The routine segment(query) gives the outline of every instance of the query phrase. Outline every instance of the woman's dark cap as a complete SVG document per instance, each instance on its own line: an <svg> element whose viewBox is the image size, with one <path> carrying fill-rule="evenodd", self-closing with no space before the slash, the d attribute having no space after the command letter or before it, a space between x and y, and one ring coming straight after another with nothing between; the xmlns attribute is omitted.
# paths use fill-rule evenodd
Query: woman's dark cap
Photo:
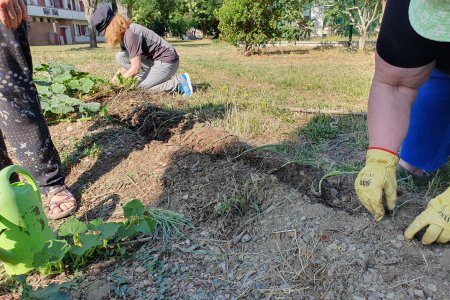
<svg viewBox="0 0 450 300"><path fill-rule="evenodd" d="M111 22L114 16L114 13L112 9L109 4L100 4L102 5L98 5L92 16L91 22L92 26L96 28L96 29L100 35L104 35L106 29Z"/></svg>

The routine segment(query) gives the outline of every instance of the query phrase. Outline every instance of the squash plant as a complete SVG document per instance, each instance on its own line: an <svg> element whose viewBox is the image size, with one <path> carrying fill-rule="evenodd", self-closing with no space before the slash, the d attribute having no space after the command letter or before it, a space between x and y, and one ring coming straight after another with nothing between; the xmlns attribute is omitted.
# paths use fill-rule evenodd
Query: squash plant
<svg viewBox="0 0 450 300"><path fill-rule="evenodd" d="M84 102L80 100L83 96L90 95L98 91L99 86L106 82L99 78L91 76L88 73L77 71L73 65L65 64L49 64L39 64L34 67L35 74L34 79L40 98L42 109L46 117L65 116L74 113L80 114L85 117L88 117L96 114L100 111L101 107L100 103L94 102Z"/></svg>
<svg viewBox="0 0 450 300"><path fill-rule="evenodd" d="M149 217L148 213L144 206L140 201L135 199L126 204L123 208L125 219L123 222L106 222L99 218L86 223L80 221L74 218L69 219L62 224L59 229L58 236L62 239L52 240L48 241L42 250L34 256L34 266L41 274L58 274L64 272L65 268L75 270L84 266L92 257L102 255L110 256L114 254L123 254L124 250L120 248L120 243L130 239L138 235L150 235L155 232L157 224L155 220Z"/></svg>
<svg viewBox="0 0 450 300"><path fill-rule="evenodd" d="M57 237L48 241L40 252L34 254L33 263L34 269L44 275L59 274L68 271L75 271L85 266L89 261L103 257L122 256L126 253L125 245L137 237L147 236L151 238L159 236L158 231L165 239L164 234L171 232L175 234L180 233L179 228L187 226L192 228L193 224L181 214L161 209L147 208L137 199L133 199L123 206L125 220L121 222L106 222L99 218L86 223L80 221L74 218L69 219L60 226ZM76 284L69 282L32 290L26 281L27 274L13 276L13 278L21 288L22 299L69 299L69 295L61 290Z"/></svg>

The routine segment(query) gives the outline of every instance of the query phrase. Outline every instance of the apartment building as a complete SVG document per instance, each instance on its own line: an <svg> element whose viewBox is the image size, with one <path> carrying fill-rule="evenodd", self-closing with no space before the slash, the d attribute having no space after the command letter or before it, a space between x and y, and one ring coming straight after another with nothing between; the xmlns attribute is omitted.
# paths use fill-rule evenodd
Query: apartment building
<svg viewBox="0 0 450 300"><path fill-rule="evenodd" d="M89 34L88 23L85 15L83 2L79 0L26 0L29 17L30 25L29 37L30 45L61 45L85 43L89 43ZM103 37L97 37L99 41L103 41Z"/></svg>

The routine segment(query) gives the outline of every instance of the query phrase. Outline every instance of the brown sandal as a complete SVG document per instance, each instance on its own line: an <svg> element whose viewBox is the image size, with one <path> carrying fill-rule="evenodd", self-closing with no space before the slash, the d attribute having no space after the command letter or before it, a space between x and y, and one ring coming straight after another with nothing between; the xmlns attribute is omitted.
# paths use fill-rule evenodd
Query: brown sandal
<svg viewBox="0 0 450 300"><path fill-rule="evenodd" d="M55 220L63 218L69 216L75 212L77 208L77 203L75 198L65 185L51 189L44 195L46 199L48 204L47 217L50 219ZM59 205L66 203L72 203L74 206L64 211ZM59 213L51 214L56 205L63 211ZM61 198L60 200L56 200L55 198Z"/></svg>

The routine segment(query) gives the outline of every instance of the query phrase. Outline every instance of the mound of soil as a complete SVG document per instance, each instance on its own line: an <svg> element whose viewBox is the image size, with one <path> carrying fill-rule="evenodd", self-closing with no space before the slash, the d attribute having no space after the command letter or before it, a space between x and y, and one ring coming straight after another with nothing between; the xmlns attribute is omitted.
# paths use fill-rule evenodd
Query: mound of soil
<svg viewBox="0 0 450 300"><path fill-rule="evenodd" d="M404 241L403 231L418 213L424 202L408 203L377 224L359 204L353 191L353 176L331 178L325 181L322 195L317 195L316 188L323 173L313 167L295 164L283 166L284 162L272 154L254 152L238 157L249 145L230 133L201 123L183 114L181 110L159 108L157 96L131 93L104 99L110 106L112 121L99 120L72 124L62 123L50 128L59 151L79 158L68 165L67 182L82 202L76 216L85 221L101 216L105 219L120 219L122 215L121 205L133 198L138 198L148 206L156 206L181 212L193 221L196 227L168 243L159 240L135 245L129 252L136 251L133 259L106 262L90 265L80 286L71 292L74 299L268 299L446 299L450 293L449 274L450 249L444 246L422 247L418 240ZM92 148L94 143L99 150L94 156L83 150Z"/></svg>

